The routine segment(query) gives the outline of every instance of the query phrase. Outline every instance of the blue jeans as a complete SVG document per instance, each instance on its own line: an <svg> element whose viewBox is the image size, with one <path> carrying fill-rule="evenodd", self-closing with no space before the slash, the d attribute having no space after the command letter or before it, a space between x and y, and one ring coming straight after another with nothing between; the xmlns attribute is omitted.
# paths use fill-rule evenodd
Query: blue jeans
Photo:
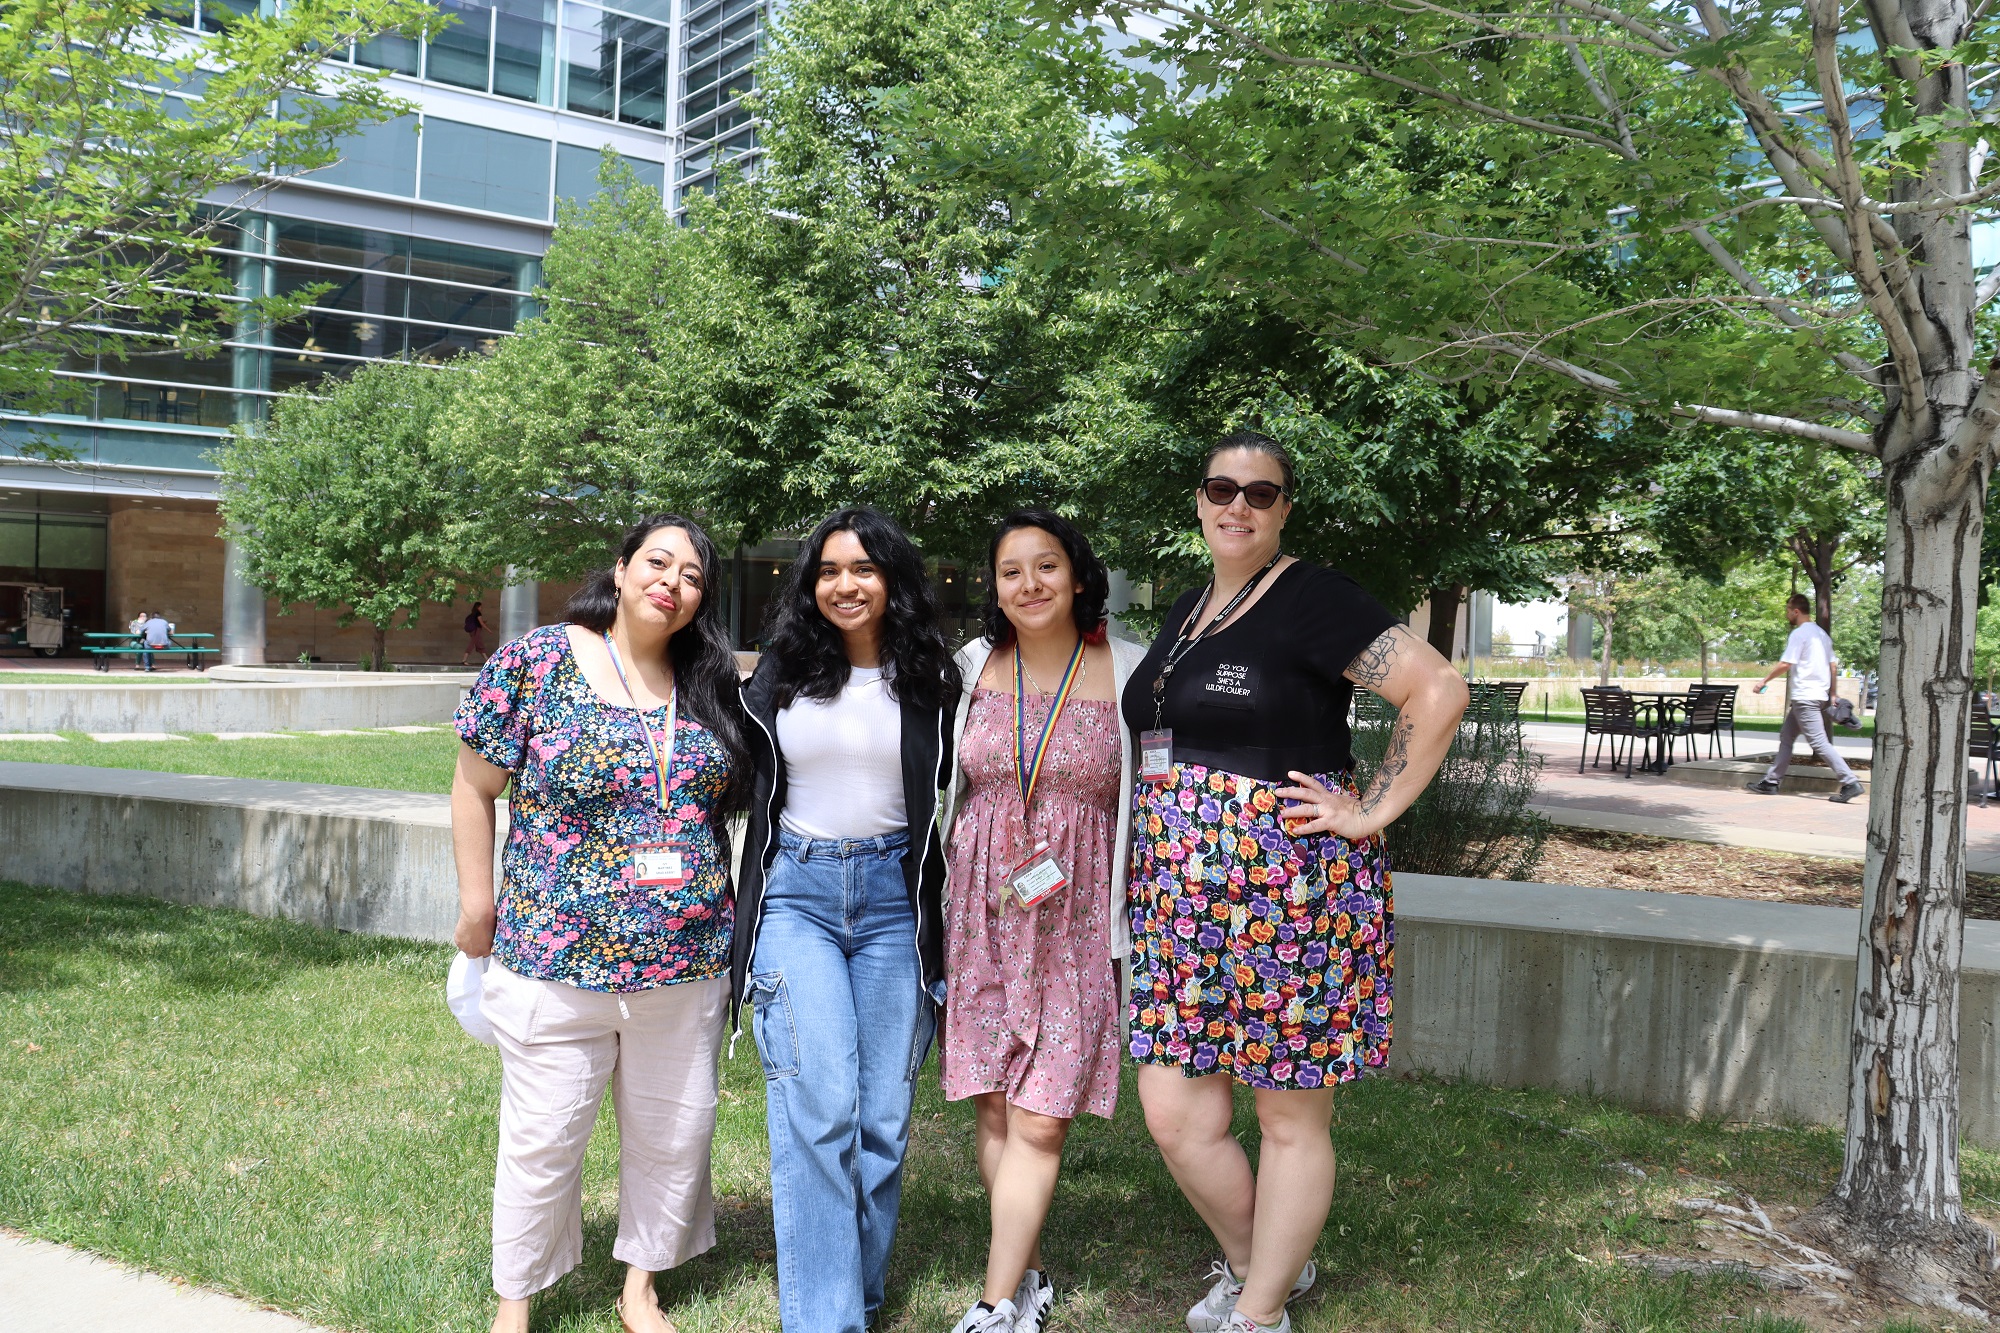
<svg viewBox="0 0 2000 1333"><path fill-rule="evenodd" d="M902 870L908 835L845 841L810 840L781 832L779 852L770 868L748 985L754 1032L765 1072L780 1306L784 1333L861 1333L882 1303L911 1122L915 1077L934 1033L935 1007L923 986L912 911Z"/></svg>

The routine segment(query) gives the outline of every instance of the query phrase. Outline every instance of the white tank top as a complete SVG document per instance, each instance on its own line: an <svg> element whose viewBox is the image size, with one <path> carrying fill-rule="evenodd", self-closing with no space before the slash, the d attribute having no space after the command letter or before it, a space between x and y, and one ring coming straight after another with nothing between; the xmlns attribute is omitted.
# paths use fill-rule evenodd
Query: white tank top
<svg viewBox="0 0 2000 1333"><path fill-rule="evenodd" d="M881 668L853 668L843 691L833 700L796 699L776 715L776 736L786 764L787 796L780 818L781 828L800 836L818 839L859 839L903 832L908 824L902 777L900 704L890 695Z"/></svg>

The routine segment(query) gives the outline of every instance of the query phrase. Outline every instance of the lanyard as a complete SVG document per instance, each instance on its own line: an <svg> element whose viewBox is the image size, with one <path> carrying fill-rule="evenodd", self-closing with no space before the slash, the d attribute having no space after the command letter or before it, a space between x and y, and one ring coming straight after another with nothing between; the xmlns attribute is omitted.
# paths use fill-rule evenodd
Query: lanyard
<svg viewBox="0 0 2000 1333"><path fill-rule="evenodd" d="M1025 666L1017 638L1014 653L1014 673L1016 692L1014 731L1014 752L1017 781L1023 804L1025 817L1044 762L1055 722L1063 709L1080 674L1084 659L1085 645L1080 635L1063 677L1054 696L1031 757L1026 747Z"/></svg>
<svg viewBox="0 0 2000 1333"><path fill-rule="evenodd" d="M1200 623L1203 612L1214 590L1213 578L1181 629L1164 660L1159 674L1153 684L1155 707L1155 729L1161 728L1165 692L1169 679L1181 660L1197 645L1228 620L1256 589L1282 556L1282 552L1276 554L1237 593L1216 617L1190 639L1187 627Z"/></svg>
<svg viewBox="0 0 2000 1333"><path fill-rule="evenodd" d="M663 761L651 728L646 725L643 711L639 707L610 634L606 632L603 637L614 668L634 708L639 729L646 743L656 774L657 797L663 816L668 808L669 768L672 762L676 739L675 731L677 712L677 683L669 698L666 723L667 747Z"/></svg>

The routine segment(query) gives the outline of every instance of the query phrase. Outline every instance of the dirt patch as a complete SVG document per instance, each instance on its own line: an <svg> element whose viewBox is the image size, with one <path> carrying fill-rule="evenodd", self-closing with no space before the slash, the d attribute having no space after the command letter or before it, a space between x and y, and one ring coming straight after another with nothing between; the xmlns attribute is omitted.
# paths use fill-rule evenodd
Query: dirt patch
<svg viewBox="0 0 2000 1333"><path fill-rule="evenodd" d="M1553 830L1533 877L1538 881L1845 907L1858 907L1861 897L1862 863L1607 831L1560 828ZM1967 916L2000 921L2000 875L1967 875Z"/></svg>

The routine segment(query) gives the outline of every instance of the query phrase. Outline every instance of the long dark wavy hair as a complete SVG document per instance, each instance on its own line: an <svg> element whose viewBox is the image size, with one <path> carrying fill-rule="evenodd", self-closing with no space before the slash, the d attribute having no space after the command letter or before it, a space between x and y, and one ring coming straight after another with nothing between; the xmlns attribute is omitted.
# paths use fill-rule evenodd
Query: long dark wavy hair
<svg viewBox="0 0 2000 1333"><path fill-rule="evenodd" d="M1088 641L1097 642L1105 638L1109 592L1109 573L1103 562L1096 556L1087 538L1073 525L1053 512L1037 509L1024 509L1008 515L1000 524L990 542L987 567L989 598L982 611L983 635L990 644L998 646L1010 641L1015 633L997 598L997 558L999 547L1009 533L1027 528L1039 529L1054 537L1063 549L1083 591L1074 597L1072 612L1077 629Z"/></svg>
<svg viewBox="0 0 2000 1333"><path fill-rule="evenodd" d="M888 596L881 644L888 686L894 698L927 709L943 707L960 692L960 674L940 628L938 602L917 547L893 520L871 507L844 508L827 516L807 539L772 600L768 621L769 651L775 663L774 702L781 709L799 698L826 700L836 697L850 678L850 665L840 633L821 613L815 596L824 545L834 532L852 532L884 576Z"/></svg>
<svg viewBox="0 0 2000 1333"><path fill-rule="evenodd" d="M703 596L693 618L668 640L668 657L674 669L679 712L707 728L717 738L728 760L730 780L717 813L728 813L747 807L751 776L751 760L746 742L737 665L727 629L721 618L723 603L718 556L713 542L696 522L674 513L648 516L625 532L616 560L629 563L654 531L671 527L685 531L702 565ZM599 634L610 632L617 616L619 601L614 564L591 575L569 600L563 618Z"/></svg>

